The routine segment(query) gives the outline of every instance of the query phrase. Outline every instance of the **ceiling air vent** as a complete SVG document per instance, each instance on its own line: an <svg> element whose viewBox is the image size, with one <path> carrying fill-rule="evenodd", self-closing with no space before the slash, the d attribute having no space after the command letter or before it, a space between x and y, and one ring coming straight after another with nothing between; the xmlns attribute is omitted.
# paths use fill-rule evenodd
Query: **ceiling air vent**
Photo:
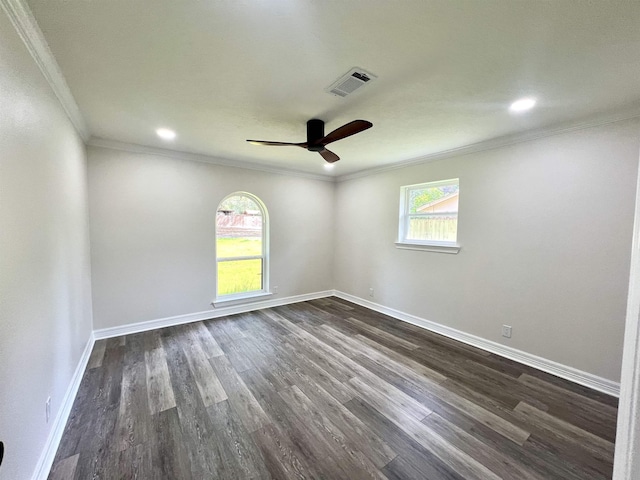
<svg viewBox="0 0 640 480"><path fill-rule="evenodd" d="M337 96L345 97L378 77L357 67L352 69L326 89L327 92Z"/></svg>

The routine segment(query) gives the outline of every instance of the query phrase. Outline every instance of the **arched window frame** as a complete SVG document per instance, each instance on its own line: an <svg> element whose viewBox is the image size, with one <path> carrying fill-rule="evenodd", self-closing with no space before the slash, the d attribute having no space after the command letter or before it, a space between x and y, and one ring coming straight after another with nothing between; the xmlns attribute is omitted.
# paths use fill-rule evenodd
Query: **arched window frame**
<svg viewBox="0 0 640 480"><path fill-rule="evenodd" d="M215 306L218 306L239 303L266 296L271 295L269 288L269 220L268 211L263 201L258 197L251 193L243 191L236 191L224 197L218 204L216 211L216 218L221 205L228 199L235 196L243 196L248 198L258 206L262 216L262 252L260 256L246 257L231 257L220 260L217 250L218 230L217 219L215 223L215 240L214 244L215 258L215 300L211 303ZM239 293L219 295L218 270L218 265L220 261L232 261L232 258L242 259L259 258L262 260L262 269L261 273L262 283L262 289Z"/></svg>

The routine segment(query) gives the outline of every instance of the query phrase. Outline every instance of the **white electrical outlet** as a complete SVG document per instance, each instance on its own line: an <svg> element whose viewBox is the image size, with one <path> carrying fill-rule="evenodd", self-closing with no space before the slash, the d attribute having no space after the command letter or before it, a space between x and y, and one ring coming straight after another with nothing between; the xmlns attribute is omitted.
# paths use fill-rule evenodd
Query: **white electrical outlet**
<svg viewBox="0 0 640 480"><path fill-rule="evenodd" d="M50 395L47 399L45 406L45 411L46 423L48 423L50 419L51 409L51 398Z"/></svg>
<svg viewBox="0 0 640 480"><path fill-rule="evenodd" d="M508 325L503 325L502 328L502 336L507 338L511 338L512 334L512 327Z"/></svg>
<svg viewBox="0 0 640 480"><path fill-rule="evenodd" d="M374 288L370 287L372 288L369 288L369 297L373 298L374 296Z"/></svg>
<svg viewBox="0 0 640 480"><path fill-rule="evenodd" d="M272 286L272 293L277 294L278 292L278 286L274 286L273 288Z"/></svg>

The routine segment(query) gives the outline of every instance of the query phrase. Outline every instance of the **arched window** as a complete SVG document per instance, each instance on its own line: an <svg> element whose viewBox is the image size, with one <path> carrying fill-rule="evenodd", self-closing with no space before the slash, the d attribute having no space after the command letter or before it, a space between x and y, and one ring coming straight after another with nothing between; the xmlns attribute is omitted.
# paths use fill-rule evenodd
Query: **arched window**
<svg viewBox="0 0 640 480"><path fill-rule="evenodd" d="M266 208L259 198L249 193L243 192L235 192L222 200L217 209L216 218L216 300L228 300L245 298L268 293L268 217Z"/></svg>

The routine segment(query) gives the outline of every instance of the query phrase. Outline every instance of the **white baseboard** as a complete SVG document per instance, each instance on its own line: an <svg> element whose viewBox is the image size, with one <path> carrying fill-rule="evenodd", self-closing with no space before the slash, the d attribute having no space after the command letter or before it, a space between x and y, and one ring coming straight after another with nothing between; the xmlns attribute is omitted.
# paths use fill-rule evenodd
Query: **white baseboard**
<svg viewBox="0 0 640 480"><path fill-rule="evenodd" d="M39 460L31 480L46 480L48 477L73 405L94 345L94 335L91 333L84 349L61 404Z"/></svg>
<svg viewBox="0 0 640 480"><path fill-rule="evenodd" d="M334 291L335 296L373 310L464 343L518 362L546 372L573 382L616 397L620 396L620 384L616 382L556 362L470 334L406 313L339 291Z"/></svg>
<svg viewBox="0 0 640 480"><path fill-rule="evenodd" d="M210 310L141 322L129 324L121 326L94 330L94 336L95 340L142 332L156 329L215 318L267 308L332 296L335 292L332 290L324 291L273 299L217 308Z"/></svg>

